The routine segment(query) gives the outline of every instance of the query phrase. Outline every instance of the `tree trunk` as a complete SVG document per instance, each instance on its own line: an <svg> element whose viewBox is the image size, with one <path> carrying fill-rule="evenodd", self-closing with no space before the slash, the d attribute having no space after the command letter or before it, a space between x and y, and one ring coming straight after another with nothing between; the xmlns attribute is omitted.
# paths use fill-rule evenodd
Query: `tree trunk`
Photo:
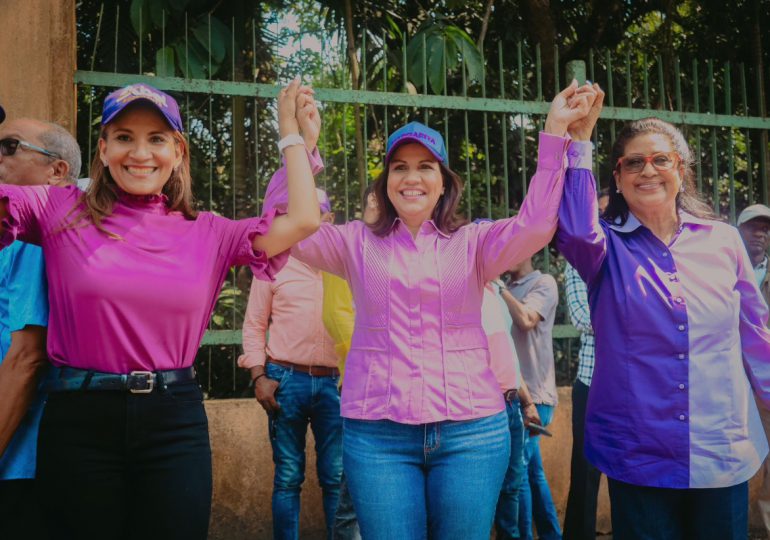
<svg viewBox="0 0 770 540"><path fill-rule="evenodd" d="M752 46L751 49L754 55L754 64L757 70L758 86L758 97L757 95L758 114L765 118L767 114L767 97L764 76L763 48L762 37L762 31L760 26L761 6L760 8L761 0L753 0ZM770 167L770 148L768 148L768 131L761 131L760 140L761 146L760 150L764 155L765 163ZM760 196L763 203L768 204L768 194L770 191L770 174L764 178L760 178L760 183L761 191Z"/></svg>
<svg viewBox="0 0 770 540"><path fill-rule="evenodd" d="M556 32L555 23L551 14L550 0L527 0L523 2L526 20L530 21L529 26L529 34L535 44L540 44L542 80L544 97L548 99L555 84L555 72L554 55L556 48Z"/></svg>

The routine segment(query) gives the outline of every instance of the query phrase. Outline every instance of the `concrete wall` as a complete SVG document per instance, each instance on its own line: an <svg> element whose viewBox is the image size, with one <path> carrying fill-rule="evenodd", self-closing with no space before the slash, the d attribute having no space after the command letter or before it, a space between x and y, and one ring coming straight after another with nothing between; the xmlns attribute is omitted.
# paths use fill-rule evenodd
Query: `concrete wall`
<svg viewBox="0 0 770 540"><path fill-rule="evenodd" d="M273 467L270 446L268 441L266 416L255 400L221 400L207 402L214 460L214 499L210 538L216 540L268 540L271 536L271 498ZM557 508L562 522L567 499L572 441L571 434L571 388L559 388L559 402L551 428L554 438L541 437L541 448L545 469ZM312 433L308 432L307 473L302 495L301 538L311 540L324 539L324 521L315 467ZM605 479L602 483L597 530L610 533L609 502ZM752 501L751 524L759 528L760 523ZM757 477L751 483L751 493L753 502L758 485Z"/></svg>
<svg viewBox="0 0 770 540"><path fill-rule="evenodd" d="M0 45L3 52L0 56L0 101L10 119L25 116L58 123L74 133L76 110L75 86L73 82L76 60L75 0L0 0Z"/></svg>

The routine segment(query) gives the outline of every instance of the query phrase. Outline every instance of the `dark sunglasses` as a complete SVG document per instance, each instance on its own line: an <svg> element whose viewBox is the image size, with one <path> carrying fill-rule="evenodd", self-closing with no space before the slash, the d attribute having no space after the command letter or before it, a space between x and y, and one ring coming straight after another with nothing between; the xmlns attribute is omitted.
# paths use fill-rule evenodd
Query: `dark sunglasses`
<svg viewBox="0 0 770 540"><path fill-rule="evenodd" d="M13 138L7 138L0 140L0 155L5 156L13 156L20 147L26 150L37 152L54 159L61 159L60 155L43 148L21 140Z"/></svg>

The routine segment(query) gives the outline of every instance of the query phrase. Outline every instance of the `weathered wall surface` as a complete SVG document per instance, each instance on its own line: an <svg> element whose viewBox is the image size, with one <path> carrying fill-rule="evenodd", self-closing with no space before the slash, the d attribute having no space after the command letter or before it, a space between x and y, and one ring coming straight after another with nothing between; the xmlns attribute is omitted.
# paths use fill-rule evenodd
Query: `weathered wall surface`
<svg viewBox="0 0 770 540"><path fill-rule="evenodd" d="M268 540L271 536L271 496L273 472L272 455L268 439L266 416L255 400L223 400L206 402L210 426L214 459L214 500L210 538L214 540ZM541 449L545 469L556 505L562 522L567 499L572 442L571 431L571 389L563 386L559 391L559 403L550 429L554 434L553 438L541 437ZM320 493L315 468L314 444L310 430L307 439L308 456L304 488L302 493L301 538L311 540L324 539L324 522ZM609 499L604 478L600 494L597 530L610 533ZM756 513L754 500L758 484L756 477L751 484L752 505L751 526L760 527L761 523Z"/></svg>
<svg viewBox="0 0 770 540"><path fill-rule="evenodd" d="M0 0L0 55L0 100L9 118L28 116L60 124L74 133L76 113L76 97L73 77L76 66L75 0Z"/></svg>

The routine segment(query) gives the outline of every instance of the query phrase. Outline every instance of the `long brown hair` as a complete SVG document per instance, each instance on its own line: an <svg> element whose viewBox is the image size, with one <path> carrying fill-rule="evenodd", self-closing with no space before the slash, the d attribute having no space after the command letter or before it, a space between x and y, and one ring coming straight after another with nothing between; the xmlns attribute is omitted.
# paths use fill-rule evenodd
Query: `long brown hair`
<svg viewBox="0 0 770 540"><path fill-rule="evenodd" d="M80 198L76 206L71 213L77 212L71 222L67 224L66 228L73 228L89 220L99 230L111 237L119 237L102 227L102 221L111 215L114 205L118 198L118 187L107 168L102 162L98 149L91 163L90 172L91 183L88 189ZM190 166L189 146L186 137L180 132L174 130L173 135L175 144L179 145L182 155L181 163L173 172L162 188L162 192L168 199L166 204L170 211L178 211L187 219L191 220L196 218L198 213L194 207ZM100 133L100 139L107 141L108 135L108 126L102 126Z"/></svg>
<svg viewBox="0 0 770 540"><path fill-rule="evenodd" d="M442 176L444 192L438 200L433 210L431 217L438 229L446 234L452 233L467 223L466 219L457 212L463 190L463 183L459 175L438 161ZM387 185L389 170L387 163L384 169L374 182L372 192L376 199L379 211L378 218L369 226L374 234L378 236L386 236L391 230L398 215L394 206L387 194Z"/></svg>
<svg viewBox="0 0 770 540"><path fill-rule="evenodd" d="M673 125L657 118L650 117L627 123L618 134L611 151L610 162L615 172L619 159L624 155L627 144L636 137L648 134L660 134L666 136L681 159L680 170L682 170L683 191L677 194L676 199L677 210L682 210L699 218L719 220L709 205L704 202L701 195L697 190L693 168L694 160L692 151L681 131ZM620 225L625 224L628 218L629 209L625 198L614 187L609 190L609 202L603 216L606 221L613 222L620 217Z"/></svg>

